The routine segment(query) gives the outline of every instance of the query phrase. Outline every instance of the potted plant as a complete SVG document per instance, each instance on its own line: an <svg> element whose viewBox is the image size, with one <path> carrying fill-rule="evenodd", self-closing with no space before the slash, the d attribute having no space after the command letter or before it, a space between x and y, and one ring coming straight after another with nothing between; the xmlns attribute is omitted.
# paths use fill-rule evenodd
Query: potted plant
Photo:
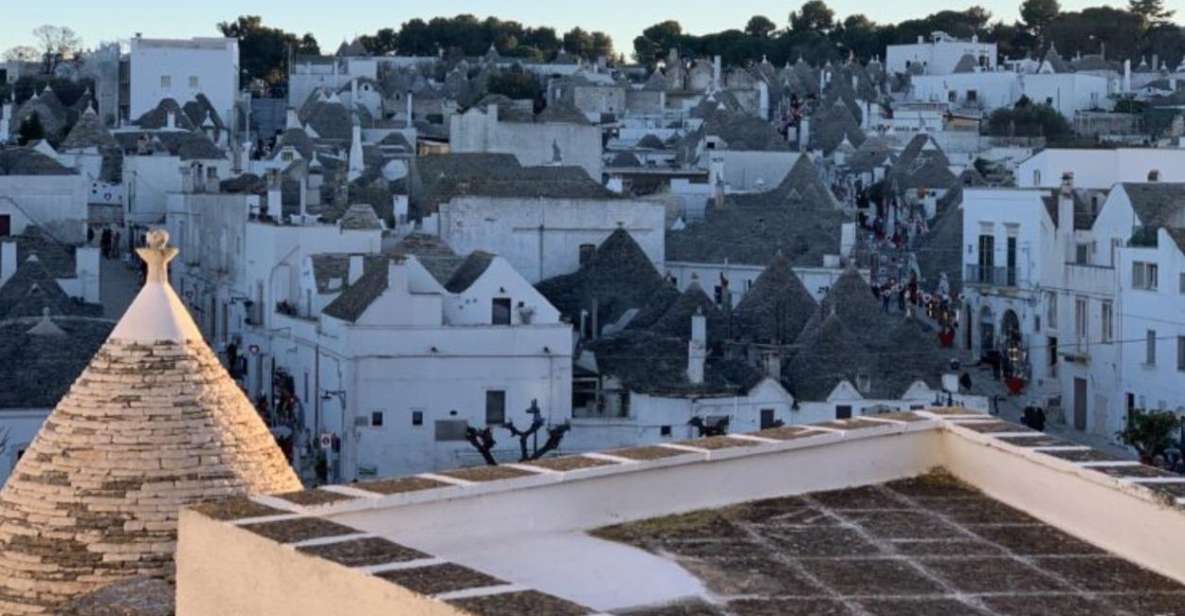
<svg viewBox="0 0 1185 616"><path fill-rule="evenodd" d="M1153 458L1172 445L1172 435L1181 425L1181 419L1172 413L1164 412L1147 412L1135 409L1129 415L1126 427L1121 431L1117 433L1118 438L1125 444L1136 449L1143 464L1151 464Z"/></svg>

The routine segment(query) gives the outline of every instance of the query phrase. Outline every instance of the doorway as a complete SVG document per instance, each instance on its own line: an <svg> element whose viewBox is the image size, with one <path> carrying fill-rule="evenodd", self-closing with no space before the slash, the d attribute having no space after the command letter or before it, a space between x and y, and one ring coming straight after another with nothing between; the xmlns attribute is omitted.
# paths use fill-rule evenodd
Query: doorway
<svg viewBox="0 0 1185 616"><path fill-rule="evenodd" d="M1087 401L1087 391L1088 387L1086 379L1081 378L1074 378L1074 416L1073 420L1075 430L1086 431Z"/></svg>

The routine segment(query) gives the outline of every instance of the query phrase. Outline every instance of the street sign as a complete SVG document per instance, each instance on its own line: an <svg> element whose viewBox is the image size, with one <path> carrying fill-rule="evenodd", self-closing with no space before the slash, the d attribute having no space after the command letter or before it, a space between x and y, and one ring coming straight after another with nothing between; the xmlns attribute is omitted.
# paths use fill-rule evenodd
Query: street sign
<svg viewBox="0 0 1185 616"><path fill-rule="evenodd" d="M328 432L322 433L319 437L319 445L322 450L329 450L332 448L333 438L333 434Z"/></svg>

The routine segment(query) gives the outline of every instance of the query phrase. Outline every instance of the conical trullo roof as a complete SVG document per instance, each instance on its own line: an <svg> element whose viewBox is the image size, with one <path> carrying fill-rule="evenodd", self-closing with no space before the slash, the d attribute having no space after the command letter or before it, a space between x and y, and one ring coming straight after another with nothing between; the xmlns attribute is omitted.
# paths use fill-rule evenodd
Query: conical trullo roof
<svg viewBox="0 0 1185 616"><path fill-rule="evenodd" d="M817 307L815 301L791 267L789 260L779 253L755 281L752 287L737 306L734 315L734 333L737 337L748 338L755 341L788 343L796 340Z"/></svg>
<svg viewBox="0 0 1185 616"><path fill-rule="evenodd" d="M668 308L650 329L654 332L667 336L687 339L691 338L692 320L693 316L700 314L706 317L707 334L710 341L726 337L728 324L724 314L704 291L697 281L693 280L686 289Z"/></svg>
<svg viewBox="0 0 1185 616"><path fill-rule="evenodd" d="M819 304L818 308L806 326L800 340L812 326L823 321L833 315L837 316L847 329L864 345L875 346L885 339L889 322L872 293L871 288L856 269L849 266L837 279Z"/></svg>
<svg viewBox="0 0 1185 616"><path fill-rule="evenodd" d="M167 263L176 253L162 230L149 233L149 246L138 251L149 267L147 283L91 362L46 420L39 434L25 452L0 495L0 614L50 614L67 599L123 579L142 576L165 577L172 571L179 508L206 499L231 495L285 492L302 487L252 405L224 371L167 281Z"/></svg>

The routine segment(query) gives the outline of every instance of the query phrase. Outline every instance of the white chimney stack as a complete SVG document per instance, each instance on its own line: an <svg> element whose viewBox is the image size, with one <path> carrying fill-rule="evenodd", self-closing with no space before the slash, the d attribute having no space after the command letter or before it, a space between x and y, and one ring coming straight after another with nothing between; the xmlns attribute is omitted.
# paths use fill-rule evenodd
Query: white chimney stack
<svg viewBox="0 0 1185 616"><path fill-rule="evenodd" d="M689 383L696 385L703 384L705 376L705 368L707 351L706 318L702 313L701 309L692 317L691 336L689 346L687 376Z"/></svg>
<svg viewBox="0 0 1185 616"><path fill-rule="evenodd" d="M288 107L286 115L285 129L292 129L301 128L301 126L297 112L293 107Z"/></svg>
<svg viewBox="0 0 1185 616"><path fill-rule="evenodd" d="M364 259L363 255L349 255L348 280L348 284L351 285L355 284L362 276L364 267Z"/></svg>
<svg viewBox="0 0 1185 616"><path fill-rule="evenodd" d="M176 129L176 119L174 111L168 111L166 115L166 129Z"/></svg>
<svg viewBox="0 0 1185 616"><path fill-rule="evenodd" d="M715 90L718 90L722 88L722 57L719 55L715 55L713 61L713 85Z"/></svg>
<svg viewBox="0 0 1185 616"><path fill-rule="evenodd" d="M0 286L2 286L15 274L17 263L17 245L15 241L0 242Z"/></svg>
<svg viewBox="0 0 1185 616"><path fill-rule="evenodd" d="M414 110L413 99L414 95L411 90L408 90L406 97L406 128L410 129L413 128L413 108Z"/></svg>

